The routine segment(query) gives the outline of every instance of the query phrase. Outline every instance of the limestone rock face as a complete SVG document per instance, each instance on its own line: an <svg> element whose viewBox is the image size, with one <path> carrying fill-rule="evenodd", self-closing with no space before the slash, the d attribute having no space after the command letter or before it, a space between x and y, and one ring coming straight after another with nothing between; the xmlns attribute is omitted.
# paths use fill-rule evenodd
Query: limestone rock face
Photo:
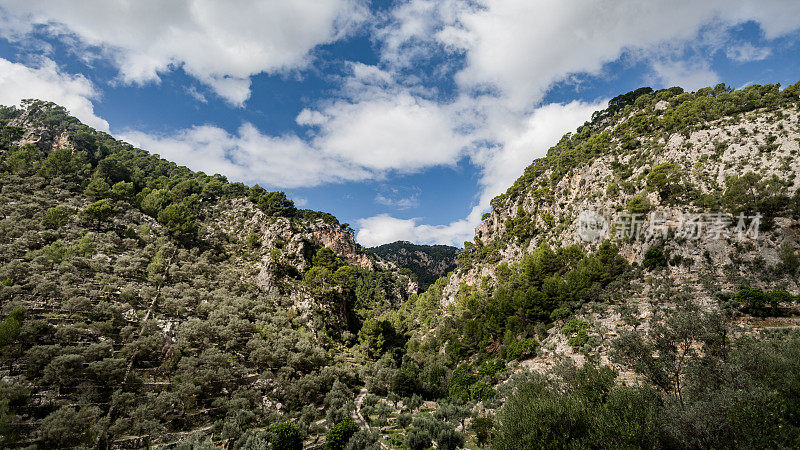
<svg viewBox="0 0 800 450"><path fill-rule="evenodd" d="M711 309L717 308L719 292L732 292L741 282L764 289L784 289L796 295L800 290L797 277L772 275L782 262L782 253L797 254L800 229L796 213L769 218L769 211L749 211L738 214L726 204L732 179L755 175L746 195L758 196L756 185L770 185L788 199L794 199L800 185L800 113L793 107L764 109L721 119L675 133L641 133L633 140L618 137L619 131L636 113L615 122L607 122L592 132L607 137L606 145L596 157L563 173L545 163L539 166L535 176L529 177L493 202L494 209L475 230L475 248L467 249L476 257L466 259L451 276L441 302L446 305L456 301L463 286L493 285L499 263L515 264L542 244L557 248L578 244L584 251L595 251L605 238L618 245L622 256L633 266L642 266L651 248L660 248L670 258L667 267L649 272L620 291L620 299L635 306L646 327L656 303L657 291L664 285ZM565 344L565 337L553 331L543 340L543 354L527 365L542 368L564 354L583 358ZM610 307L585 314L605 341L627 326ZM660 193L653 171L674 168L676 192ZM584 211L602 219L598 234L589 239L582 237ZM663 100L646 112L659 117L669 111ZM646 204L646 211L632 212L636 201ZM608 362L603 343L599 348L601 361Z"/></svg>
<svg viewBox="0 0 800 450"><path fill-rule="evenodd" d="M275 294L286 293L297 287L286 287L286 273L301 274L309 269L311 258L318 247L328 247L348 264L370 270L400 271L397 265L378 256L364 251L355 241L352 232L343 228L338 224L327 223L321 219L313 220L296 219L292 220L284 217L269 217L245 199L237 199L218 205L215 220L211 221L217 229L207 232L218 232L252 240L256 244L254 249L259 255L259 264L251 269L255 274L255 282L266 291ZM418 285L407 276L402 276L405 281L408 292L416 292ZM309 296L298 295L300 304L306 304L311 300ZM401 293L398 293L397 303L401 301Z"/></svg>
<svg viewBox="0 0 800 450"><path fill-rule="evenodd" d="M39 118L44 114L58 106L54 104L46 104L39 108L34 108L26 109L17 117L9 121L8 126L13 127L18 127L22 129L22 134L20 138L17 142L18 145L34 144L42 150L47 151L64 148L72 148L71 135L68 131L61 129L55 129L39 122Z"/></svg>

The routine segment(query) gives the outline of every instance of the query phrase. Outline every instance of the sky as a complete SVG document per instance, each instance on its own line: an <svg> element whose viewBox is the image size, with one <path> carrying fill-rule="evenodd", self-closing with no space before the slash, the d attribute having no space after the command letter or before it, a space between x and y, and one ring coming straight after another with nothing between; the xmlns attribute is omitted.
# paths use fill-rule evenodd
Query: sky
<svg viewBox="0 0 800 450"><path fill-rule="evenodd" d="M207 0L85 0L78 2L0 0L0 104L13 105L28 97L60 103L84 123L189 168L285 192L300 207L330 212L355 229L357 241L366 247L399 240L460 246L471 238L492 197L504 192L534 159L542 156L565 133L576 129L615 96L645 85L658 89L678 85L689 91L724 83L734 88L767 83L793 84L800 79L800 2L793 0L596 0L410 0L402 1L316 0L219 1Z"/></svg>

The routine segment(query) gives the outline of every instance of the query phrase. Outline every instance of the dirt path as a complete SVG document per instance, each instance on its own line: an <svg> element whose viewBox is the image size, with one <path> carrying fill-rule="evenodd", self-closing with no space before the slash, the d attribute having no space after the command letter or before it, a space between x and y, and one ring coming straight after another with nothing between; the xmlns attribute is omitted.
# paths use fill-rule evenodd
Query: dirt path
<svg viewBox="0 0 800 450"><path fill-rule="evenodd" d="M355 409L352 415L354 420L363 428L369 430L371 429L369 425L362 415L361 413L361 409L364 399L367 394L367 388L362 388L357 396L355 400Z"/></svg>
<svg viewBox="0 0 800 450"><path fill-rule="evenodd" d="M358 423L360 427L367 430L371 430L371 427L361 414L361 408L364 400L367 394L367 388L362 388L354 401L355 409L352 414L352 418ZM383 441L383 436L381 435L378 442L382 448L388 450L389 446Z"/></svg>

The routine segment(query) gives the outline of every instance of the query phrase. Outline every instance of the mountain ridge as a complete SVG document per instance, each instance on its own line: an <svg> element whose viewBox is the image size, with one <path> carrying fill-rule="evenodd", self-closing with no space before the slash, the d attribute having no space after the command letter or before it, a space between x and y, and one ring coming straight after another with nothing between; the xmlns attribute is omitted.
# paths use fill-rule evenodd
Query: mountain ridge
<svg viewBox="0 0 800 450"><path fill-rule="evenodd" d="M84 126L55 104L33 100L0 110L0 300L4 317L0 325L0 435L4 446L136 448L154 445L264 447L401 448L515 447L566 444L602 447L680 448L791 445L800 434L797 401L800 386L786 381L798 372L800 193L800 83L782 90L773 84L734 90L722 85L686 94L679 87L654 91L646 87L617 97L574 133L568 133L541 159L534 161L508 191L491 201L493 208L448 272L447 262L456 249L393 243L379 249L407 258L398 264L356 244L351 230L330 214L299 209L283 194L188 170ZM404 264L446 273L422 292ZM724 228L691 228L694 219L726 219Z"/></svg>
<svg viewBox="0 0 800 450"><path fill-rule="evenodd" d="M459 250L455 247L444 245L426 245L416 244L406 241L395 241L395 242L373 247L368 250L413 272L420 284L420 288L424 291L439 278L445 275L455 268L457 255Z"/></svg>

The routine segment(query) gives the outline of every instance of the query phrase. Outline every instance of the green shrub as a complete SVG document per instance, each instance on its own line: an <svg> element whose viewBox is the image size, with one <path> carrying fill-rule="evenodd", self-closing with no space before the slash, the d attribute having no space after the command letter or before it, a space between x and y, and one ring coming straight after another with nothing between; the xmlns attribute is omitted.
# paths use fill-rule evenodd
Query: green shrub
<svg viewBox="0 0 800 450"><path fill-rule="evenodd" d="M56 229L60 228L68 223L73 214L72 210L65 206L61 205L54 207L47 210L41 220L42 226L49 229Z"/></svg>
<svg viewBox="0 0 800 450"><path fill-rule="evenodd" d="M343 450L352 436L359 430L358 425L351 419L349 418L332 426L326 436L324 447L325 450Z"/></svg>
<svg viewBox="0 0 800 450"><path fill-rule="evenodd" d="M301 450L303 447L302 439L299 431L294 425L288 422L281 422L271 426L269 429L269 440L271 444L271 448L277 450Z"/></svg>
<svg viewBox="0 0 800 450"><path fill-rule="evenodd" d="M513 343L507 346L505 352L507 360L519 360L535 356L535 354L538 348L538 342L533 338L525 338L516 341Z"/></svg>
<svg viewBox="0 0 800 450"><path fill-rule="evenodd" d="M641 192L632 196L627 203L627 209L629 213L636 214L645 214L649 212L651 208L651 204L645 193Z"/></svg>
<svg viewBox="0 0 800 450"><path fill-rule="evenodd" d="M99 228L101 224L109 220L115 213L114 209L110 202L106 199L102 199L89 205L79 213L80 217L88 222L95 224L95 227Z"/></svg>
<svg viewBox="0 0 800 450"><path fill-rule="evenodd" d="M423 450L431 447L432 440L430 435L427 430L422 430L414 428L408 431L406 435L405 441L405 445L411 450Z"/></svg>
<svg viewBox="0 0 800 450"><path fill-rule="evenodd" d="M667 267L668 265L669 256L662 246L653 246L648 249L645 253L642 265L644 267L647 269L652 269L660 267Z"/></svg>

